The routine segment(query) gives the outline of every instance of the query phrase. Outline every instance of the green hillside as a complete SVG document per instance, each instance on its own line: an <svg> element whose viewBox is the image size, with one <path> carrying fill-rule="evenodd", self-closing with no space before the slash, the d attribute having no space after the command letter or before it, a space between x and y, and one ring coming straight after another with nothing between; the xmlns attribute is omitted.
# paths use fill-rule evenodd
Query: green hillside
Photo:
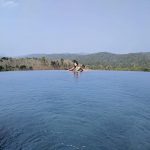
<svg viewBox="0 0 150 150"><path fill-rule="evenodd" d="M116 54L104 52L99 52L101 53L85 54L35 54L29 55L22 57L16 58L12 58L4 57L0 58L0 71L19 70L42 70L49 69L47 70L56 69L67 69L73 65L71 60L78 60L80 64L83 64L87 66L85 67L90 69L111 70L128 70L139 71L137 70L144 71L150 71L150 52L137 53L121 54Z"/></svg>
<svg viewBox="0 0 150 150"><path fill-rule="evenodd" d="M63 58L64 59L71 59L69 60L75 59L79 61L79 62L88 66L89 68L93 69L97 69L116 70L146 70L144 71L150 70L150 52L137 53L121 54L116 54L104 52L101 52L97 53L83 55L79 54L60 54L38 55L38 58L43 56L47 58L55 60L55 59L59 59ZM34 55L30 56L30 55L27 57L37 57L37 55Z"/></svg>

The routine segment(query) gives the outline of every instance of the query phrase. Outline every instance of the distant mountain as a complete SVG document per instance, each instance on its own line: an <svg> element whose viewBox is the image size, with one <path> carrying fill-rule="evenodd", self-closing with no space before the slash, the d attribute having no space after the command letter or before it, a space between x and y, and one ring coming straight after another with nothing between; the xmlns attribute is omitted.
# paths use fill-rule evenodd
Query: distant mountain
<svg viewBox="0 0 150 150"><path fill-rule="evenodd" d="M72 66L73 64L71 60L75 60L79 61L80 64L84 64L87 68L93 69L110 70L133 70L150 71L150 52L133 53L125 54L116 54L105 52L98 52L100 53L86 54L36 54L28 55L23 57L15 58L10 58L4 57L0 59L0 70L5 71L3 70L7 70L26 69L31 69L35 70L40 69L66 69Z"/></svg>
<svg viewBox="0 0 150 150"><path fill-rule="evenodd" d="M136 65L149 65L150 68L150 52L141 53L137 53L121 54L117 54L102 52L100 53L92 54L78 57L77 59L78 59L83 63L91 65L105 64L108 65L117 65L115 64L120 65L118 64L123 65L125 65L126 66L135 64Z"/></svg>
<svg viewBox="0 0 150 150"><path fill-rule="evenodd" d="M125 54L116 54L105 52L98 52L100 53L86 54L50 54L36 54L26 56L28 57L35 57L39 58L44 57L54 60L63 58L64 59L75 59L79 61L81 63L86 65L95 66L109 66L114 68L115 67L136 67L134 66L142 67L146 67L150 68L150 52L133 53Z"/></svg>
<svg viewBox="0 0 150 150"><path fill-rule="evenodd" d="M73 59L81 56L85 54L73 54L67 53L63 53L61 54L33 54L24 56L22 57L29 58L40 58L44 57L48 58L52 60L61 59L61 58L66 59Z"/></svg>

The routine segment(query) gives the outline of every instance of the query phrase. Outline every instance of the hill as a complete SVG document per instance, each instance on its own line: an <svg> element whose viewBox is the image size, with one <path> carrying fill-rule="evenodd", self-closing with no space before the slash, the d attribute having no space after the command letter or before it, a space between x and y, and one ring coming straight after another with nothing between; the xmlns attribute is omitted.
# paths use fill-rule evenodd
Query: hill
<svg viewBox="0 0 150 150"><path fill-rule="evenodd" d="M133 53L125 54L116 54L105 52L98 52L100 53L87 54L83 55L79 54L51 54L45 55L47 54L37 55L30 55L27 57L37 57L38 55L38 58L43 57L54 60L63 58L64 59L71 59L69 60L75 59L79 61L79 62L88 66L92 69L99 69L122 70L135 70L150 69L150 52Z"/></svg>
<svg viewBox="0 0 150 150"><path fill-rule="evenodd" d="M1 71L14 70L29 70L54 69L67 69L73 65L72 62L74 59L79 61L79 63L86 65L86 67L91 69L112 70L131 70L138 71L136 70L146 71L150 71L150 52L137 53L121 54L116 54L105 52L98 52L100 53L86 54L34 54L25 56L22 58L12 58L4 57L0 58L0 69Z"/></svg>
<svg viewBox="0 0 150 150"><path fill-rule="evenodd" d="M61 59L61 58L66 59L74 59L79 57L83 55L81 54L74 54L64 53L62 54L34 54L23 56L23 58L40 58L44 57L52 60Z"/></svg>

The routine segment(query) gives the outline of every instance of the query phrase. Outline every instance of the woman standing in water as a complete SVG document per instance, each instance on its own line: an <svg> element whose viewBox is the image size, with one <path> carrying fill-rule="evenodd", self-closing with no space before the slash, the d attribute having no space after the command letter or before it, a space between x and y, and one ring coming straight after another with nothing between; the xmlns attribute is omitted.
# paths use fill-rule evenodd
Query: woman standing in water
<svg viewBox="0 0 150 150"><path fill-rule="evenodd" d="M84 65L80 66L79 67L78 61L74 60L73 59L74 66L73 67L69 69L69 71L80 72L82 72L85 67Z"/></svg>

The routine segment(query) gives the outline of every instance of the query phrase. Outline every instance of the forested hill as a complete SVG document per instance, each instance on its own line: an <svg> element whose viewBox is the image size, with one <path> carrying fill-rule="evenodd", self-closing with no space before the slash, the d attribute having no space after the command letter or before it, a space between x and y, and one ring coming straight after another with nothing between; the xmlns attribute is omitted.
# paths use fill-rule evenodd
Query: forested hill
<svg viewBox="0 0 150 150"><path fill-rule="evenodd" d="M88 61L88 64L90 60L91 64L93 64L93 62L108 61L108 60L111 61L115 61L120 59L124 59L125 62L128 59L132 59L134 60L139 59L144 60L142 59L150 60L150 52L136 53L120 54L116 54L105 52L98 52L100 53L86 54L68 54L70 53L66 54L33 54L25 56L22 57L25 58L40 58L44 57L55 60L58 59L62 59L60 58L67 59L77 59L81 60L82 59L84 61Z"/></svg>
<svg viewBox="0 0 150 150"><path fill-rule="evenodd" d="M145 71L150 69L150 52L137 53L121 54L116 54L104 52L98 52L100 53L86 54L87 55L79 54L51 54L45 55L47 54L37 55L30 55L26 57L36 57L40 58L41 57L45 57L51 59L62 59L60 58L67 59L71 59L69 60L75 59L79 61L79 62L88 66L92 69L98 69L117 70L145 70Z"/></svg>
<svg viewBox="0 0 150 150"><path fill-rule="evenodd" d="M92 69L113 70L133 70L150 71L150 52L138 53L120 54L116 54L104 52L99 52L101 53L85 54L35 54L29 55L22 57L14 58L4 57L0 58L0 71L17 70L31 70L52 69L67 69L73 65L71 60L78 60L80 64L84 64L87 68Z"/></svg>
<svg viewBox="0 0 150 150"><path fill-rule="evenodd" d="M103 69L103 67L105 68L112 69L123 70L121 69L133 70L145 68L150 68L150 53L139 53L121 54L103 53L96 53L98 54L93 54L87 55L82 58L83 57L79 57L79 61L80 59L81 63L85 63L87 65L93 66L95 68L99 68Z"/></svg>
<svg viewBox="0 0 150 150"><path fill-rule="evenodd" d="M79 54L73 54L66 53L62 54L33 54L24 56L21 58L42 58L43 57L48 58L52 60L61 59L61 58L66 59L74 59L79 57L83 55Z"/></svg>

